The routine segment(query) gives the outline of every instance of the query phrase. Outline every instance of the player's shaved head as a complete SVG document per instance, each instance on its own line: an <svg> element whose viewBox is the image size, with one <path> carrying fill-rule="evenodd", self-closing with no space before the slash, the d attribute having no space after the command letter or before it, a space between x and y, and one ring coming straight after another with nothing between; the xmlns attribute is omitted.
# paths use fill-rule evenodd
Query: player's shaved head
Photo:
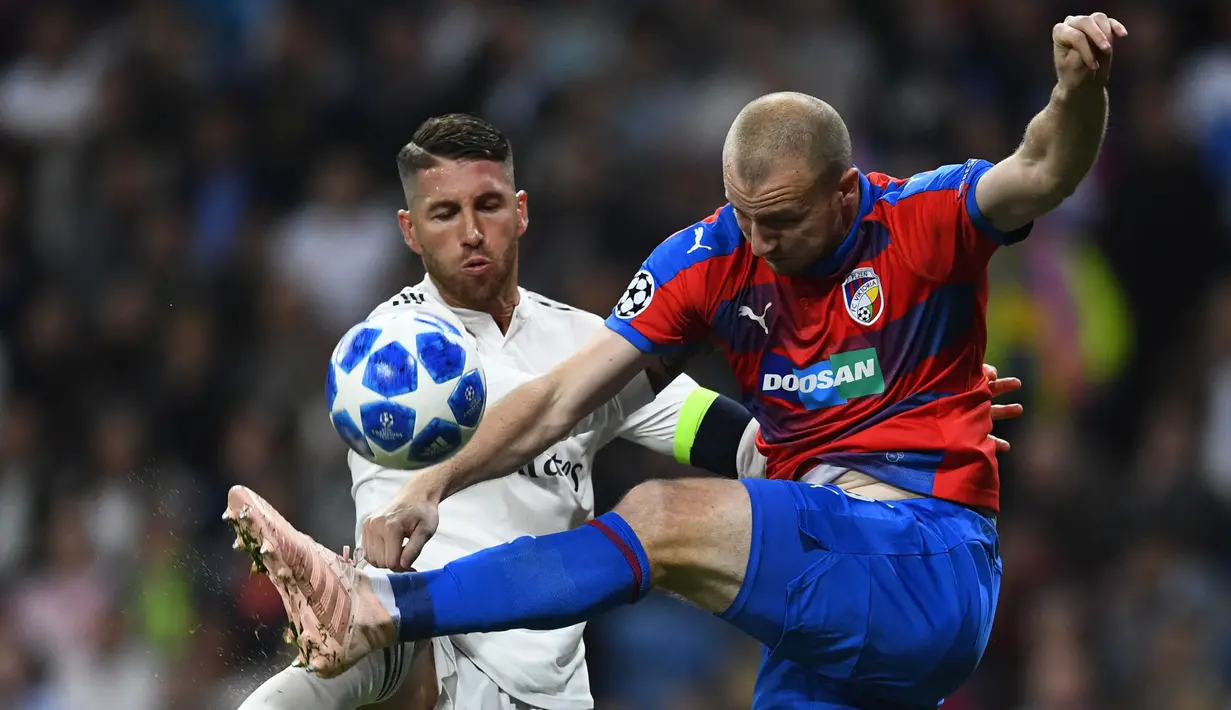
<svg viewBox="0 0 1231 710"><path fill-rule="evenodd" d="M423 122L415 132L410 142L401 149L397 156L398 170L408 203L412 200L416 190L419 171L435 167L445 160L483 160L502 163L511 185L514 181L513 154L510 142L496 127L476 116L456 113L432 117Z"/></svg>
<svg viewBox="0 0 1231 710"><path fill-rule="evenodd" d="M723 150L724 172L739 179L746 187L760 186L779 166L800 164L817 179L825 183L835 183L852 164L851 141L845 123L834 108L820 99L798 92L778 92L759 97L745 106L737 116L728 132Z"/></svg>
<svg viewBox="0 0 1231 710"><path fill-rule="evenodd" d="M750 243L754 255L763 259L777 272L787 274L801 273L839 248L857 218L861 196L861 177L852 164L851 143L846 125L836 110L817 98L800 93L786 92L765 95L749 103L739 112L728 133L723 150L723 177L725 191L742 233Z"/></svg>

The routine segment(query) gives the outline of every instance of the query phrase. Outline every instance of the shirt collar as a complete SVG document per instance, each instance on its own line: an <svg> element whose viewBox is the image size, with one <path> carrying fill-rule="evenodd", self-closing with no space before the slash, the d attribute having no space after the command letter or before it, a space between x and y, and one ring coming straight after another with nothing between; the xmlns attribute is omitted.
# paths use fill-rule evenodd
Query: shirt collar
<svg viewBox="0 0 1231 710"><path fill-rule="evenodd" d="M860 170L859 174L861 195L859 211L842 243L834 253L816 262L809 267L808 272L816 276L832 276L843 266L853 250L858 239L859 226L864 218L871 212L874 202L870 181Z"/></svg>
<svg viewBox="0 0 1231 710"><path fill-rule="evenodd" d="M419 289L427 293L458 316L468 327L478 324L495 324L494 320L489 313L450 305L443 299L438 288L427 273L418 285ZM518 304L515 306L510 327L512 323L528 317L533 309L533 301L527 298L525 289L518 286L519 295Z"/></svg>

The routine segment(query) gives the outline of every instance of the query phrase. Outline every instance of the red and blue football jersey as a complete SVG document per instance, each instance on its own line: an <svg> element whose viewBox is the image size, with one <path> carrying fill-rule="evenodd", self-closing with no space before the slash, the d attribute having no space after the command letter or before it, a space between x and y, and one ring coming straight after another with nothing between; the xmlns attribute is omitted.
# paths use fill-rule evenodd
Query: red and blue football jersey
<svg viewBox="0 0 1231 710"><path fill-rule="evenodd" d="M973 159L901 180L875 173L860 176L862 196L858 217L840 248L805 275L781 276L753 255L729 205L661 243L646 260L606 323L642 351L659 353L709 338L725 351L745 403L762 425L757 445L768 458L767 476L795 480L820 464L858 470L901 488L969 505L999 510L998 466L990 434L990 390L981 370L986 342L987 265L997 247L1026 237L1028 227L1009 234L998 232L977 208L973 187L992 164Z"/></svg>

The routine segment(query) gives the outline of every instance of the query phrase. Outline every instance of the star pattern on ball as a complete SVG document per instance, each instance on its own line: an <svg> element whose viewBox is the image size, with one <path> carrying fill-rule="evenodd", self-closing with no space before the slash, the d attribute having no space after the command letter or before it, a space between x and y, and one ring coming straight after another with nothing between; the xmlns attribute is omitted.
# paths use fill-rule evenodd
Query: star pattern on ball
<svg viewBox="0 0 1231 710"><path fill-rule="evenodd" d="M448 402L457 423L465 427L476 428L484 411L487 397L486 387L482 376L478 370L471 370L458 380Z"/></svg>
<svg viewBox="0 0 1231 710"><path fill-rule="evenodd" d="M478 356L445 320L415 312L373 317L348 331L334 350L326 378L326 397L331 419L341 438L363 457L379 465L395 468L413 468L448 457L468 439L484 413L487 398L486 382Z"/></svg>

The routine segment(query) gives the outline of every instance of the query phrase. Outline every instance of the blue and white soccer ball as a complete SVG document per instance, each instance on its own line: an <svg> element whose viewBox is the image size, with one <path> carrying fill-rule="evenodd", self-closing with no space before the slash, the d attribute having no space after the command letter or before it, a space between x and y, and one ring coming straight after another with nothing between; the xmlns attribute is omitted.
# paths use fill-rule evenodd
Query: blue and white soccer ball
<svg viewBox="0 0 1231 710"><path fill-rule="evenodd" d="M484 415L487 396L485 375L477 353L453 324L428 312L403 310L398 313L371 318L348 330L332 353L327 376L327 400L331 421L343 440L359 455L382 466L399 469L415 469L444 460L467 443Z"/></svg>

